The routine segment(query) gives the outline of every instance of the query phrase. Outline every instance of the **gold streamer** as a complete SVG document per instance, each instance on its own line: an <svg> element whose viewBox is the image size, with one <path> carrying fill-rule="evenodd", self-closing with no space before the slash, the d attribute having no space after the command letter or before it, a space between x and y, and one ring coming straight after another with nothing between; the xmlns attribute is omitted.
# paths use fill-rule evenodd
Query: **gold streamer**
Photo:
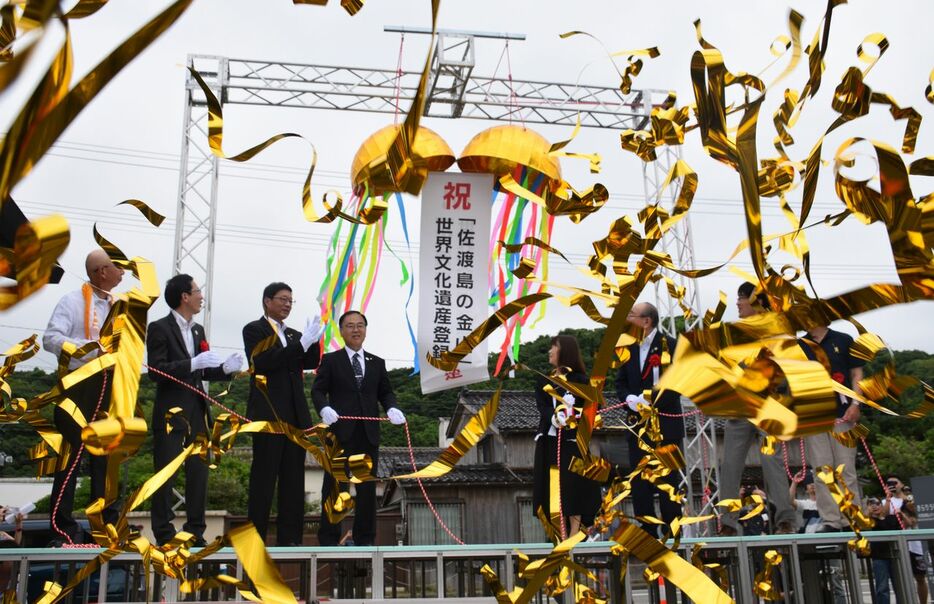
<svg viewBox="0 0 934 604"><path fill-rule="evenodd" d="M497 413L503 383L501 379L500 384L489 400L467 423L451 444L440 455L437 459L427 466L415 472L392 477L396 479L429 478L437 478L449 472L471 448L473 448L490 426Z"/></svg>
<svg viewBox="0 0 934 604"><path fill-rule="evenodd" d="M430 353L426 354L426 359L429 364L443 371L450 371L456 368L460 361L467 356L485 339L498 328L505 323L514 315L535 304L551 297L549 293L537 293L524 296L509 303L502 307L458 343L453 350L441 353L438 357L433 357Z"/></svg>
<svg viewBox="0 0 934 604"><path fill-rule="evenodd" d="M834 500L840 509L842 515L846 518L856 536L848 542L848 546L862 555L869 555L869 544L867 539L861 535L861 530L869 529L874 525L874 521L863 513L856 495L848 489L842 473L844 467L841 463L838 467L823 466L817 473L817 478L825 484Z"/></svg>
<svg viewBox="0 0 934 604"><path fill-rule="evenodd" d="M0 200L6 199L14 186L25 176L65 129L100 91L131 61L181 16L190 4L192 0L177 0L125 41L89 72L73 89L69 90L71 67L70 37L66 37L66 42L38 87L11 126L0 150Z"/></svg>
<svg viewBox="0 0 934 604"><path fill-rule="evenodd" d="M767 600L772 601L784 600L784 594L773 584L772 575L781 563L783 559L781 555L775 550L769 550L764 553L762 570L756 574L753 587L756 595Z"/></svg>
<svg viewBox="0 0 934 604"><path fill-rule="evenodd" d="M20 226L17 231L6 274L16 273L16 285L0 287L0 309L7 309L17 304L43 287L49 280L56 262L68 245L70 238L69 228L63 216L56 215L34 220Z"/></svg>
<svg viewBox="0 0 934 604"><path fill-rule="evenodd" d="M155 227L159 227L165 219L165 217L154 210L147 204L141 200L135 199L128 199L116 205L129 205L138 209L149 222Z"/></svg>
<svg viewBox="0 0 934 604"><path fill-rule="evenodd" d="M259 535L251 522L231 530L228 535L231 544L243 565L244 570L255 586L257 601L279 604L291 604L297 602L291 590L284 582L277 568L269 556ZM240 591L247 597L254 594L248 592Z"/></svg>

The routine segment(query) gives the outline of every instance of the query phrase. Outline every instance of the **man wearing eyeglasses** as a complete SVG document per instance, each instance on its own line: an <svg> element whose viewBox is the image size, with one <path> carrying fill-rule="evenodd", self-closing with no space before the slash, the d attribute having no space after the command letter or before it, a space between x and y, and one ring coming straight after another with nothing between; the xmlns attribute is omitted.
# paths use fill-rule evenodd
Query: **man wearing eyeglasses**
<svg viewBox="0 0 934 604"><path fill-rule="evenodd" d="M398 425L405 423L404 414L399 410L383 359L363 350L367 327L367 318L358 311L350 310L339 318L340 333L345 343L345 348L324 355L312 388L313 402L324 423L328 425L347 456L364 453L370 457L374 474L378 464L378 451L380 439L379 421L345 419L344 416L379 418L378 404L382 404L391 423ZM353 539L356 546L371 546L375 544L376 530L376 510L375 481L370 480L356 485ZM329 522L324 506L333 492L339 488L333 476L326 472L323 483L319 543L323 546L337 546L341 540L340 525Z"/></svg>
<svg viewBox="0 0 934 604"><path fill-rule="evenodd" d="M147 335L147 359L149 378L156 382L156 392L152 415L153 451L154 471L159 472L199 436L207 438L211 419L203 381L230 380L230 375L240 370L244 358L239 351L225 357L209 347L203 327L193 319L202 309L204 295L190 275L180 273L167 281L164 293L165 302L171 309L168 315L149 324ZM194 454L185 461L185 498L186 520L183 530L194 535L194 546L205 545L208 468L200 456ZM163 545L173 540L177 532L172 522L175 515L172 509L175 473L154 494L152 500L152 530L158 544ZM181 408L179 412L170 412L175 407Z"/></svg>
<svg viewBox="0 0 934 604"><path fill-rule="evenodd" d="M659 422L662 439L656 443L643 436L644 443L653 448L669 445L683 447L684 429L679 393L669 391L656 396L655 386L674 352L674 342L670 340L657 329L659 318L657 308L648 302L635 304L627 318L628 322L642 329L642 341L629 346L629 360L619 368L616 380L616 389L619 400L626 403L632 424L639 419L637 413L640 407L652 406L660 413ZM661 519L669 524L677 517L682 515L681 505L671 500L669 495L641 477L637 476L631 480L634 516L656 516L654 498L658 496ZM634 470L646 454L639 446L634 433L627 431L630 467ZM676 471L661 480L677 491L678 486L677 476ZM645 524L642 528L656 536L656 526ZM645 398L646 391L653 391L650 399Z"/></svg>
<svg viewBox="0 0 934 604"><path fill-rule="evenodd" d="M67 293L55 307L43 337L43 347L59 358L66 343L72 344L85 354L72 356L68 363L68 370L73 371L97 358L103 350L98 342L113 303L112 291L122 280L124 271L111 260L103 249L96 249L88 254L85 267L88 279L81 289ZM82 447L82 428L66 410L56 405L54 412L54 424L70 447L71 457L66 467L55 474L51 498L53 513L51 520L53 534L71 542L91 541L72 516L75 486L78 480L81 459L86 452ZM100 418L101 412L109 408L113 370L103 370L77 383L68 389L67 395L77 406L88 423ZM89 462L92 501L105 496L107 456L90 455ZM103 520L108 523L115 523L119 516L116 501L103 511Z"/></svg>
<svg viewBox="0 0 934 604"><path fill-rule="evenodd" d="M290 314L295 301L290 286L281 282L273 282L262 293L263 317L243 327L243 339L252 372L246 417L253 421L281 422L300 430L311 428L312 422L303 383L303 372L318 367L320 355L319 340L323 331L319 316L307 321L301 332L286 326L284 322ZM248 499L248 516L265 542L273 495L278 482L277 536L275 543L278 547L302 545L305 495L304 484L304 469L305 451L282 434L253 434L253 452ZM261 389L256 380L265 378L265 386Z"/></svg>

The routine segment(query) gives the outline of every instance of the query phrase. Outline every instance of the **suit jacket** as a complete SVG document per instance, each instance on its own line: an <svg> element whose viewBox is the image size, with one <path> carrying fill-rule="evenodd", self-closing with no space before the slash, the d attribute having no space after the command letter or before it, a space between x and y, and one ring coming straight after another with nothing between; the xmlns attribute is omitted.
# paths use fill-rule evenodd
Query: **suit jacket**
<svg viewBox="0 0 934 604"><path fill-rule="evenodd" d="M351 362L346 351L343 349L324 354L312 388L312 400L319 415L324 407L330 406L340 415L379 417L378 403L382 405L386 411L398 405L389 380L384 359L364 351L365 370L362 384L358 389ZM340 442L347 443L355 428L357 421L341 419L330 427ZM369 442L378 446L380 438L380 429L379 422L365 421L364 426Z"/></svg>
<svg viewBox="0 0 934 604"><path fill-rule="evenodd" d="M151 323L147 331L147 361L148 365L204 392L203 380L211 381L230 380L220 367L191 371L191 358L186 347L177 321L171 311L167 316ZM151 370L147 376L157 383L152 419L153 429L165 432L165 412L178 405L190 419L195 414L204 414L206 427L210 426L210 409L205 397ZM197 323L192 326L195 354L200 351L201 343L205 340L203 326Z"/></svg>
<svg viewBox="0 0 934 604"><path fill-rule="evenodd" d="M247 324L243 329L245 351L253 370L247 408L247 417L251 420L275 421L278 417L285 421L294 421L294 425L301 429L311 427L312 423L303 384L303 371L317 367L320 356L319 344L315 343L306 352L300 343L301 332L287 327L285 333L287 345L283 346L273 327L264 316ZM265 376L269 400L256 388L256 376Z"/></svg>
<svg viewBox="0 0 934 604"><path fill-rule="evenodd" d="M646 390L653 389L653 372L647 369L648 361L651 356L656 354L662 356L662 342L667 340L667 349L673 358L675 342L656 331L644 364L640 364L639 344L635 343L629 346L630 359L619 368L616 381L616 389L620 402L624 402L628 394L639 395ZM660 416L659 420L663 437L667 440L681 440L684 436L684 426L682 418ZM674 414L682 413L679 393L667 391L657 399L655 405L657 410L663 413Z"/></svg>

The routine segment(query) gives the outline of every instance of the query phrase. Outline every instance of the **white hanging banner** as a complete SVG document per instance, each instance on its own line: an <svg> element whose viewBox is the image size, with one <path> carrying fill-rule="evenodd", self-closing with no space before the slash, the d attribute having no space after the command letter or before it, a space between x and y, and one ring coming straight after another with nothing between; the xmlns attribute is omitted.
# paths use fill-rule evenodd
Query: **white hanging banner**
<svg viewBox="0 0 934 604"><path fill-rule="evenodd" d="M421 389L424 394L451 388L457 388L489 379L486 342L482 343L453 370L446 372L433 367L424 360L428 353L437 356L441 352L451 350L487 318L489 246L493 176L488 174L431 172L422 190L418 282L419 292L418 345Z"/></svg>

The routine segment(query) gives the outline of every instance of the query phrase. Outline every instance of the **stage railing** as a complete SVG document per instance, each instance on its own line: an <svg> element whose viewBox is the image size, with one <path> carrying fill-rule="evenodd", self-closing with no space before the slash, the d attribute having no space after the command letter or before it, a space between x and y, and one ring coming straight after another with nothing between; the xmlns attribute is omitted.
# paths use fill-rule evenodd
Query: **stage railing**
<svg viewBox="0 0 934 604"><path fill-rule="evenodd" d="M485 564L491 565L509 591L517 584L515 576L519 550L533 559L547 554L551 548L544 544L501 544L497 545L299 548L272 548L268 550L299 602L451 602L466 603L494 602L479 569ZM871 602L875 580L870 559L858 557L846 544L852 533L815 534L705 539L698 562L721 564L729 581L729 595L740 603L765 602L752 591L757 573L762 571L765 552L776 549L784 559L770 578L782 602L798 604ZM146 570L139 557L121 553L61 601L66 603L172 601L209 602L244 602L233 588L218 588L194 594L179 593L178 583ZM652 604L690 601L670 583L660 594L658 582L643 579L644 564L631 558L622 570L620 558L610 554L608 542L581 543L573 550L573 560L593 572L597 580L583 579L586 584L607 601ZM20 603L33 602L47 580L63 584L100 550L88 549L0 549L0 577L8 577ZM867 532L871 543L885 544L879 557L890 567L894 594L900 602L918 601L907 543L934 539L934 530ZM188 570L190 578L221 573L242 578L242 569L232 549L224 549ZM680 554L690 561L695 539L682 539ZM532 602L555 602L541 593Z"/></svg>

